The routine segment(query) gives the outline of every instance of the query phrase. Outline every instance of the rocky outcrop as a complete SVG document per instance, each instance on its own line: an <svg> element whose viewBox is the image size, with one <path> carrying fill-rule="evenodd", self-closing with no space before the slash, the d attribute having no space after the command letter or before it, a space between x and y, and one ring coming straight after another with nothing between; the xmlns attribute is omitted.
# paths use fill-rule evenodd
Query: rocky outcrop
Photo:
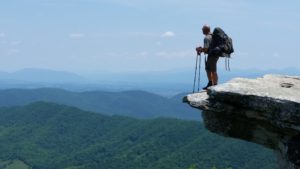
<svg viewBox="0 0 300 169"><path fill-rule="evenodd" d="M285 76L279 75L267 75L261 78L255 79L236 78L224 84L212 87L205 92L191 94L185 97L184 101L188 103L193 107L203 110L203 114L204 123L207 129L213 132L227 137L231 137L241 139L259 144L272 149L278 154L279 169L300 169L300 77Z"/></svg>

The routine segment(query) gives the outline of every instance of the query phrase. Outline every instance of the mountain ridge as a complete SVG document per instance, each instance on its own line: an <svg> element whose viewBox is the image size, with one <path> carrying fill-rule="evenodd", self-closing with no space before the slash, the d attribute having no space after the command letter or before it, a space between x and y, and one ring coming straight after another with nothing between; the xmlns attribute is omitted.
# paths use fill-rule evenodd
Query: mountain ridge
<svg viewBox="0 0 300 169"><path fill-rule="evenodd" d="M65 71L60 71L47 69L33 68L27 68L12 72L1 72L0 75L0 80L4 81L12 81L26 83L33 83L37 82L46 83L79 83L85 80L85 78L77 74Z"/></svg>
<svg viewBox="0 0 300 169"><path fill-rule="evenodd" d="M8 106L25 105L31 103L31 102L42 101L52 102L77 107L86 110L101 113L105 113L111 115L115 114L141 118L171 117L189 120L201 120L201 116L199 111L193 109L188 106L181 103L181 100L176 100L163 97L149 92L138 90L117 92L99 91L77 92L73 92L61 89L53 88L41 88L37 89L14 89L0 90L0 106Z"/></svg>

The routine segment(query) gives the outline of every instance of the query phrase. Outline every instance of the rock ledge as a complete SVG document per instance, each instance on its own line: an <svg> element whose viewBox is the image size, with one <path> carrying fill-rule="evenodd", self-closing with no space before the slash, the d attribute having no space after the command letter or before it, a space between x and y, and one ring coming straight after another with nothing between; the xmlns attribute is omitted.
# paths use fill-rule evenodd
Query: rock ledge
<svg viewBox="0 0 300 169"><path fill-rule="evenodd" d="M264 77L255 79L236 78L226 83L217 86L211 87L206 92L202 92L189 95L184 98L184 102L186 102L193 107L203 110L203 114L204 123L207 129L218 134L228 137L232 137L241 139L259 144L275 150L279 158L279 168L294 169L300 168L300 77L280 75L265 75Z"/></svg>
<svg viewBox="0 0 300 169"><path fill-rule="evenodd" d="M188 95L186 101L192 106L204 110L222 112L226 111L240 114L250 118L265 119L279 127L292 128L300 131L300 77L277 75L265 75L263 78L253 79L236 78L224 84L209 88L210 89L206 92L197 93ZM244 111L233 111L233 109L243 109ZM246 112L246 114L241 114Z"/></svg>

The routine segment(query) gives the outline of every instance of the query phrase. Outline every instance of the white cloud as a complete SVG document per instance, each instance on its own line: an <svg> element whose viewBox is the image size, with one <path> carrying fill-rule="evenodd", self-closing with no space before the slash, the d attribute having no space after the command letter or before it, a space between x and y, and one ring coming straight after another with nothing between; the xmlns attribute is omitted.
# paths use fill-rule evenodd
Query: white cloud
<svg viewBox="0 0 300 169"><path fill-rule="evenodd" d="M6 36L6 34L2 32L0 32L0 38L2 38Z"/></svg>
<svg viewBox="0 0 300 169"><path fill-rule="evenodd" d="M171 31L168 31L164 33L160 36L168 38L176 36L175 35L175 33Z"/></svg>
<svg viewBox="0 0 300 169"><path fill-rule="evenodd" d="M280 54L278 52L274 52L273 55L274 58L280 58Z"/></svg>
<svg viewBox="0 0 300 169"><path fill-rule="evenodd" d="M9 56L14 55L19 53L21 51L19 49L11 48L13 49L9 49L7 52L8 57Z"/></svg>
<svg viewBox="0 0 300 169"><path fill-rule="evenodd" d="M138 57L143 58L147 58L149 55L149 53L145 51L141 52L140 52L135 55Z"/></svg>
<svg viewBox="0 0 300 169"><path fill-rule="evenodd" d="M81 33L72 33L68 36L71 38L72 38L76 39L85 37L85 35Z"/></svg>

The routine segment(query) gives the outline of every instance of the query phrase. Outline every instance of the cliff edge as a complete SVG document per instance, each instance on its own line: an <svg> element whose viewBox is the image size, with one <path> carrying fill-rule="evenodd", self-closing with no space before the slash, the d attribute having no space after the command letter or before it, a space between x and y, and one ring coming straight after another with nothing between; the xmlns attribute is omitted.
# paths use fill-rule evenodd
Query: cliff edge
<svg viewBox="0 0 300 169"><path fill-rule="evenodd" d="M236 78L224 84L211 87L205 92L191 94L185 97L183 101L189 104L193 107L203 110L202 114L205 126L209 130L215 133L228 137L232 137L256 143L272 149L278 154L279 169L300 169L300 77L279 75L265 75L264 77L255 79Z"/></svg>

